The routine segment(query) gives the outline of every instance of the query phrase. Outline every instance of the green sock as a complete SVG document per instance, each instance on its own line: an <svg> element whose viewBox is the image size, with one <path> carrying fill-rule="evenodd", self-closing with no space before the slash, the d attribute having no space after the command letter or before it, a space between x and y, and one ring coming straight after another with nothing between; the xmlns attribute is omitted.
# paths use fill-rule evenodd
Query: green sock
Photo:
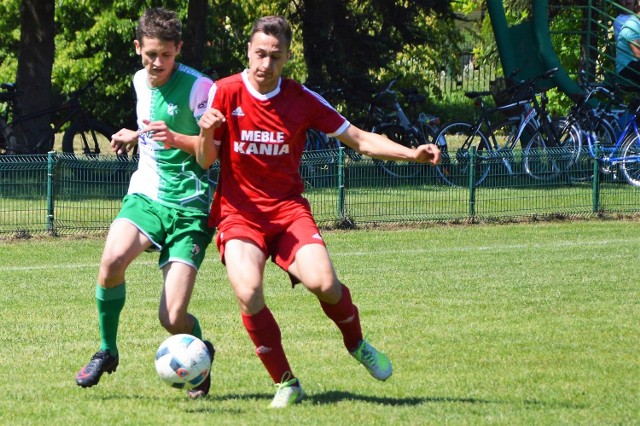
<svg viewBox="0 0 640 426"><path fill-rule="evenodd" d="M194 320L194 324L193 329L191 333L194 336L202 340L202 332L198 319L194 316L190 314L190 315Z"/></svg>
<svg viewBox="0 0 640 426"><path fill-rule="evenodd" d="M116 356L118 352L116 341L119 322L119 317L125 303L125 282L113 288L104 288L99 285L96 286L96 300L98 312L101 340L101 350L108 350L111 355Z"/></svg>

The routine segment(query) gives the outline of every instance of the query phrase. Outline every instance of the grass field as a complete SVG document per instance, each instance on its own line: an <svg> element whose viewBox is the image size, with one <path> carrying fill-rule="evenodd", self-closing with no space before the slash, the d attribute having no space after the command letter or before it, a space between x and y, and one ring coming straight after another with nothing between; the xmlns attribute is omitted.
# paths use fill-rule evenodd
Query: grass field
<svg viewBox="0 0 640 426"><path fill-rule="evenodd" d="M301 288L291 289L284 273L269 264L265 282L268 303L280 323L285 346L295 373L299 376L308 396L300 405L276 411L267 408L275 391L241 324L237 307L215 249L211 246L190 309L200 318L205 334L217 347L210 398L191 402L184 394L159 382L152 364L156 348L167 335L155 319L161 284L156 255L144 254L129 270L126 302L119 337L121 363L116 374L105 376L96 388L77 388L73 376L95 351L99 342L95 303L95 276L103 242L99 239L40 239L0 242L2 327L0 333L0 424L74 424L184 425L207 424L257 425L283 423L310 425L537 424L638 424L640 417L640 291L638 258L640 251L639 222L628 221L583 221L575 222L436 227L404 230L333 231L324 233L339 275L349 287L359 308L366 337L391 357L395 374L385 383L376 382L346 353L336 328L323 314L316 300Z"/></svg>

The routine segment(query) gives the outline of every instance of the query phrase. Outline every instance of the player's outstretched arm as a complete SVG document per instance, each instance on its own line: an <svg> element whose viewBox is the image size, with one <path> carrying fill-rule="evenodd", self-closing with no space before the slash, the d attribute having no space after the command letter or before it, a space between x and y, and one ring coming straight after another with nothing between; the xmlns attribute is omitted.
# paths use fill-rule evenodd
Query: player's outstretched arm
<svg viewBox="0 0 640 426"><path fill-rule="evenodd" d="M441 155L438 147L434 144L427 144L421 145L414 149L409 148L396 143L385 137L378 134L365 131L351 124L346 131L337 136L339 140L358 152L362 154L382 160L403 161L426 163L433 165L439 164Z"/></svg>
<svg viewBox="0 0 640 426"><path fill-rule="evenodd" d="M208 168L215 162L218 157L219 150L219 146L214 142L213 137L214 130L222 125L226 120L223 114L216 109L210 109L202 115L199 121L200 129L200 134L199 134L194 148L196 160L202 168Z"/></svg>

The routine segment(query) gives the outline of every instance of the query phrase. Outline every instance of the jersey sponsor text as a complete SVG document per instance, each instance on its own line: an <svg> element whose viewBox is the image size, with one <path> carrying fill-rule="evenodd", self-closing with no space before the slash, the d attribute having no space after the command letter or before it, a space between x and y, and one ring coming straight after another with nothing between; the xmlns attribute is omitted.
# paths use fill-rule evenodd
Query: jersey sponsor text
<svg viewBox="0 0 640 426"><path fill-rule="evenodd" d="M290 153L289 144L262 143L235 141L234 144L234 151L241 154L245 154L249 155L254 154L274 156L282 155L286 155Z"/></svg>

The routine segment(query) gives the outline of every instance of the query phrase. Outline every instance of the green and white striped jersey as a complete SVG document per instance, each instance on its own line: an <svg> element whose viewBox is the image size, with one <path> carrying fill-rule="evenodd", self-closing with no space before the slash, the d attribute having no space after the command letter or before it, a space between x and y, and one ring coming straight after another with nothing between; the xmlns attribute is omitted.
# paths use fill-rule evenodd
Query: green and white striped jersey
<svg viewBox="0 0 640 426"><path fill-rule="evenodd" d="M139 139L139 159L138 168L131 177L128 193L143 194L156 201L169 206L205 212L209 211L213 189L208 177L208 172L197 164L195 157L185 151L167 146L153 140L153 134L142 134ZM208 94L213 82L201 73L187 66L178 63L171 77L164 85L157 87L149 87L146 69L141 69L134 75L133 82L137 98L137 122L139 130L145 127L143 120L156 121L165 121L170 130L187 135L199 135L198 120L206 110Z"/></svg>

